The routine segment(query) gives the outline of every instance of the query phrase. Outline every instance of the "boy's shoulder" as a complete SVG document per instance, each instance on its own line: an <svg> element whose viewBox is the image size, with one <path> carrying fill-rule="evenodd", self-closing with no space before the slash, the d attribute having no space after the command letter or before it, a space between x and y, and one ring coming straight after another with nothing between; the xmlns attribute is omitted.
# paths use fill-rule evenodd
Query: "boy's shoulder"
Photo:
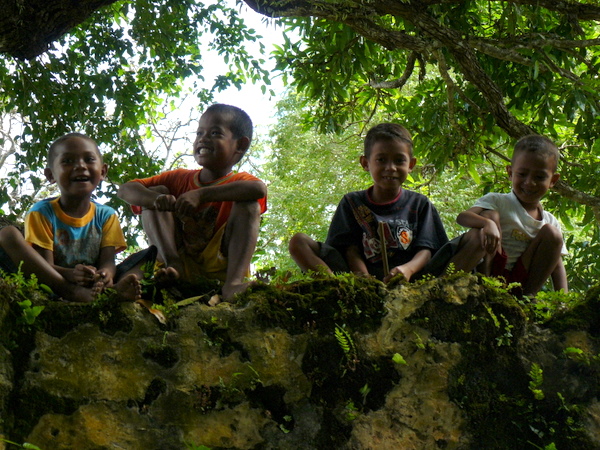
<svg viewBox="0 0 600 450"><path fill-rule="evenodd" d="M52 202L56 202L57 201L59 197L50 197L52 198L48 198L40 200L33 204L29 211L42 211L50 209L52 209Z"/></svg>
<svg viewBox="0 0 600 450"><path fill-rule="evenodd" d="M479 207L486 209L498 209L512 205L516 206L520 204L518 200L512 191L508 193L489 192L479 198L475 201L474 206Z"/></svg>

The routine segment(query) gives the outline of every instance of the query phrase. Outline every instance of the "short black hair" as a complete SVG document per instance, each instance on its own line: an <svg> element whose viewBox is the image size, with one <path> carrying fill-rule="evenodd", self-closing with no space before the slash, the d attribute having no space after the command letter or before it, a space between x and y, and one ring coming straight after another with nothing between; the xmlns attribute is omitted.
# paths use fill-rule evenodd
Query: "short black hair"
<svg viewBox="0 0 600 450"><path fill-rule="evenodd" d="M370 158L371 149L377 141L386 140L398 140L407 144L409 148L411 159L413 156L413 143L411 133L404 127L394 123L381 123L374 126L368 131L364 141L364 155L366 158Z"/></svg>
<svg viewBox="0 0 600 450"><path fill-rule="evenodd" d="M511 163L514 163L515 157L520 153L526 152L538 154L547 158L553 158L555 163L554 164L553 172L556 172L560 158L560 151L553 141L544 136L538 135L528 135L519 139L515 145L511 161Z"/></svg>
<svg viewBox="0 0 600 450"><path fill-rule="evenodd" d="M53 164L59 145L71 138L78 138L85 139L93 143L101 159L102 155L97 144L95 140L88 136L82 133L75 132L71 132L60 137L53 142L50 146L48 151L46 168L51 168Z"/></svg>
<svg viewBox="0 0 600 450"><path fill-rule="evenodd" d="M252 121L248 114L245 111L238 107L226 104L217 103L210 106L206 109L204 113L215 113L229 118L229 127L233 135L234 139L238 139L242 137L247 137L251 143L253 132L253 126Z"/></svg>

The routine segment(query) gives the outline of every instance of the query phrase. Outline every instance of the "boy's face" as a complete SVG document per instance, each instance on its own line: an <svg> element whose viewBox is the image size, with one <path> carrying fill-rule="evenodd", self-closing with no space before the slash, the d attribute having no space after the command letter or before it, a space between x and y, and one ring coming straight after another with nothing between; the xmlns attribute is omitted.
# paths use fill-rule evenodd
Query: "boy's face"
<svg viewBox="0 0 600 450"><path fill-rule="evenodd" d="M409 144L397 139L377 140L372 147L369 157L361 156L360 162L364 169L370 172L372 178L374 183L374 193L379 196L391 199L398 195L402 185L406 180L408 175L412 170L416 163L416 159L411 154Z"/></svg>
<svg viewBox="0 0 600 450"><path fill-rule="evenodd" d="M228 118L220 114L209 112L202 115L200 119L196 138L193 145L193 151L194 157L197 163L217 176L223 176L228 174L233 166L237 163L249 145L249 140L246 136L235 140L231 130Z"/></svg>
<svg viewBox="0 0 600 450"><path fill-rule="evenodd" d="M512 189L515 194L523 206L528 207L537 208L539 201L546 193L559 180L559 174L555 172L555 162L553 158L525 151L518 153L513 160L512 165L507 166L507 171L512 184Z"/></svg>
<svg viewBox="0 0 600 450"><path fill-rule="evenodd" d="M107 172L107 165L102 162L102 159L96 147L95 143L87 139L76 137L71 137L60 144L56 149L54 160L51 167L45 169L45 175L50 182L56 182L60 190L62 196L81 197L89 196L105 177Z"/></svg>

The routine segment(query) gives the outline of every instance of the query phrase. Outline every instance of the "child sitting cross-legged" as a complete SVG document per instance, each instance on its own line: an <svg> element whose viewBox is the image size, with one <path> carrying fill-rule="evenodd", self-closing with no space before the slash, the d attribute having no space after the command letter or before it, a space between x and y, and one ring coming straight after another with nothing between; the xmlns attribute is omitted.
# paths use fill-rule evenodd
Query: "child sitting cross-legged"
<svg viewBox="0 0 600 450"><path fill-rule="evenodd" d="M192 151L195 159L200 168L192 170L176 169L147 178L133 180L121 185L118 196L133 206L133 211L141 214L143 226L149 241L158 248L158 260L164 266L155 273L157 281L171 283L178 279L193 282L198 276L222 281L222 298L227 301L247 288L249 284L245 279L249 273L250 262L256 246L261 214L266 211L267 186L259 179L245 172L234 172L233 168L248 150L252 139L252 121L246 112L232 105L213 104L201 115Z"/></svg>
<svg viewBox="0 0 600 450"><path fill-rule="evenodd" d="M371 275L385 282L400 273L408 280L430 271L426 268L434 253L448 241L442 222L434 206L424 195L404 189L403 185L416 163L413 153L413 142L410 133L402 126L391 123L382 123L368 130L364 143L364 153L360 158L361 167L370 173L374 184L366 190L348 193L341 200L331 222L326 242L317 242L304 233L294 234L288 246L292 257L302 270L324 270L329 273L340 272L352 272L365 275ZM390 268L384 271L386 257Z"/></svg>
<svg viewBox="0 0 600 450"><path fill-rule="evenodd" d="M132 255L117 267L114 255L127 247L115 210L92 200L92 194L106 175L108 168L95 141L86 135L78 133L70 133L56 140L49 149L45 174L49 181L58 185L60 196L43 200L35 204L28 213L25 220L25 240L30 243L48 265L70 284L87 288L91 294L82 296L80 301L88 301L107 288L114 288L120 300L133 301L141 298L141 288L139 280L143 277L142 264L152 262L157 249L152 247ZM39 263L31 269L33 273L40 274L40 268L47 270L46 265ZM78 295L72 294L70 300L76 300Z"/></svg>

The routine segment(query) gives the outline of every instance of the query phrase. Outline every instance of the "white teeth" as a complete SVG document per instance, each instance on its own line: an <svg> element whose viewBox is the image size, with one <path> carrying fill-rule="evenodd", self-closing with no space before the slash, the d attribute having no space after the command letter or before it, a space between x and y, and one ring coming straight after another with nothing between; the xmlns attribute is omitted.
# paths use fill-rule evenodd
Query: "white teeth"
<svg viewBox="0 0 600 450"><path fill-rule="evenodd" d="M198 154L200 155L204 155L208 153L209 153L209 149L205 148L201 148L200 150L199 148Z"/></svg>

